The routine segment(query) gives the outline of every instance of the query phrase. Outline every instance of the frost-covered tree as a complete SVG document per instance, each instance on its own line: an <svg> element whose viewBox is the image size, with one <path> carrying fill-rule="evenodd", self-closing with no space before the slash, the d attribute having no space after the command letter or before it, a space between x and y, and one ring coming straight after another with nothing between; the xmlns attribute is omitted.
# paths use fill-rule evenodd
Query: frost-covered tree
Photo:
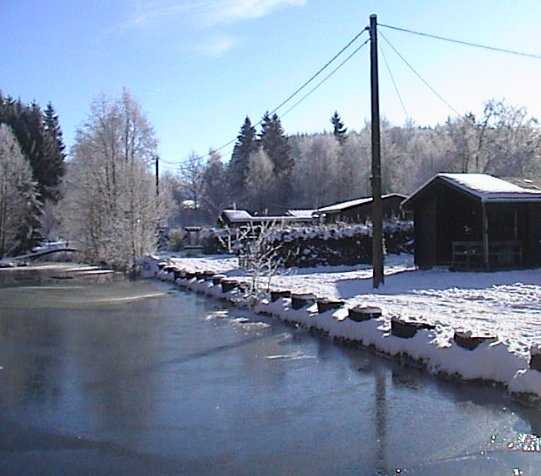
<svg viewBox="0 0 541 476"><path fill-rule="evenodd" d="M209 153L209 157L203 171L202 178L202 204L213 223L218 217L223 209L227 207L229 198L228 188L226 178L227 172L221 158L220 154L212 150Z"/></svg>
<svg viewBox="0 0 541 476"><path fill-rule="evenodd" d="M247 179L247 190L249 198L250 209L259 212L264 212L269 210L269 208L274 208L277 198L274 192L276 176L275 176L273 163L265 151L261 149L256 152L252 153L249 160L249 169Z"/></svg>
<svg viewBox="0 0 541 476"><path fill-rule="evenodd" d="M302 203L309 208L318 208L338 199L339 178L340 174L338 159L339 144L332 134L302 137L299 141L298 148L299 155L296 160L293 176L296 192L302 195Z"/></svg>
<svg viewBox="0 0 541 476"><path fill-rule="evenodd" d="M36 185L33 180L31 167L21 150L18 142L10 127L5 124L0 124L0 257L16 254L25 250L33 244L32 240L38 240L40 205L37 199Z"/></svg>
<svg viewBox="0 0 541 476"><path fill-rule="evenodd" d="M42 202L49 200L56 201L60 198L59 187L65 169L62 137L57 115L50 104L44 113L37 103L26 104L19 100L3 96L0 92L0 123L8 124L12 129L20 145L21 150L29 162L32 169L34 179L38 187L39 197Z"/></svg>
<svg viewBox="0 0 541 476"><path fill-rule="evenodd" d="M126 269L133 267L137 257L155 250L157 240L157 230L166 218L169 197L164 193L156 194L153 174L149 166L156 152L156 141L152 127L136 102L128 92L124 91L119 99L112 100L102 96L94 101L87 121L77 132L66 180L66 193L61 205L63 227L67 236L84 254L87 259L96 262L105 262L119 268Z"/></svg>
<svg viewBox="0 0 541 476"><path fill-rule="evenodd" d="M193 204L193 209L197 211L201 205L201 197L203 192L204 182L203 183L205 165L203 157L200 156L193 152L180 164L179 171L179 176L181 187L188 198Z"/></svg>

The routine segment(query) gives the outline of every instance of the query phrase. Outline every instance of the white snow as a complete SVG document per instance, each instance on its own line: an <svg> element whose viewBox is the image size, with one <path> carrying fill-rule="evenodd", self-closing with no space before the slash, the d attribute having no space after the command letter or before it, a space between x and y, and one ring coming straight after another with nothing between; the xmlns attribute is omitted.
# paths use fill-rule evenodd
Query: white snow
<svg viewBox="0 0 541 476"><path fill-rule="evenodd" d="M242 221L242 222L251 220L253 218L252 217L247 211L243 210L228 210L226 209L221 213L225 216L232 222L238 221Z"/></svg>
<svg viewBox="0 0 541 476"><path fill-rule="evenodd" d="M386 260L386 284L377 290L372 289L371 270L368 266L321 267L308 269L292 269L287 274L274 277L271 288L313 293L320 297L337 298L346 302L345 308L318 315L316 305L297 310L290 309L290 299L280 299L274 303L260 300L255 309L304 326L315 327L334 337L358 341L391 355L406 353L411 357L423 361L431 371L458 375L465 379L485 379L503 383L512 391L531 393L541 396L541 372L528 369L531 347L541 346L541 270L527 270L487 273L451 272L443 268L426 271L415 270L409 255L389 255ZM185 258L172 260L179 268L193 270L207 270L248 280L237 266L236 258L218 257L214 258ZM412 339L401 339L390 334L390 321L393 316L433 323L436 329L419 331ZM469 331L475 335L495 335L495 341L484 343L471 352L454 344L453 335L456 330ZM384 313L381 318L359 323L347 319L347 309L360 304L380 307ZM213 286L211 281L178 280L179 283L215 297L224 297L220 286ZM243 303L242 293L236 290L226 294L228 298L238 303Z"/></svg>
<svg viewBox="0 0 541 476"><path fill-rule="evenodd" d="M497 178L487 174L469 173L440 173L431 179L412 194L403 202L403 206L407 207L417 194L435 180L441 179L477 197L483 201L498 201L505 200L528 201L541 201L541 190L533 187L531 188L522 187L503 179Z"/></svg>
<svg viewBox="0 0 541 476"><path fill-rule="evenodd" d="M352 207L361 205L372 201L372 197L365 197L361 198L338 203L317 209L317 213L323 212L323 213L327 212L331 212L340 211ZM387 195L382 195L381 199L385 199L399 194L385 194Z"/></svg>
<svg viewBox="0 0 541 476"><path fill-rule="evenodd" d="M316 211L312 209L294 209L292 210L288 210L286 214L299 218L311 219L313 214Z"/></svg>

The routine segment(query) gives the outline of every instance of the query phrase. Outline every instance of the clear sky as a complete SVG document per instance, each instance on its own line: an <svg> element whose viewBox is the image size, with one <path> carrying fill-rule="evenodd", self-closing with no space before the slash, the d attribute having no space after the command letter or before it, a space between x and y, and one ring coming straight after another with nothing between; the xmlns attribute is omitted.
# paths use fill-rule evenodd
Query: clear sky
<svg viewBox="0 0 541 476"><path fill-rule="evenodd" d="M192 150L202 154L236 136L246 113L255 121L289 94L367 24L369 13L377 13L380 22L487 44L541 54L541 2L537 0L416 0L10 0L0 0L0 30L4 39L0 64L0 88L4 93L45 104L50 100L59 112L68 147L72 144L76 128L84 122L91 100L100 93L117 96L125 85L141 104L155 128L163 160L175 162L183 160ZM409 62L460 112L479 111L485 101L495 96L526 107L531 114L541 118L541 61L453 45L396 32L382 30ZM330 128L329 116L338 109L349 128L360 128L370 115L368 47L363 50L313 95L282 120L287 133L319 131ZM422 125L443 122L451 112L408 70L396 55L380 40L411 119ZM381 112L394 124L403 124L405 117L381 58Z"/></svg>

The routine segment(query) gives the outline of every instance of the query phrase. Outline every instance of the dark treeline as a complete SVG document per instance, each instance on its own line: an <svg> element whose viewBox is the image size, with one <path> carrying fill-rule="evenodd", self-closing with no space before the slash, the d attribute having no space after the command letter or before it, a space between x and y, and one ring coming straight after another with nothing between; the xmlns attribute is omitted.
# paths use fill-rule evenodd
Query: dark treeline
<svg viewBox="0 0 541 476"><path fill-rule="evenodd" d="M1 158L3 166L3 174L11 176L11 183L15 185L9 196L6 191L0 198L4 210L18 201L12 197L19 196L24 209L19 211L18 223L9 222L8 217L0 217L0 233L4 236L12 236L11 243L4 241L0 249L0 255L5 253L16 254L30 249L42 239L45 211L49 205L57 202L61 198L60 184L65 171L65 149L58 117L53 106L49 103L44 110L35 102L28 104L8 96L4 96L0 91L0 126L7 128L2 136L4 154ZM25 178L24 169L27 165L31 171L31 177ZM7 228L17 226L15 234ZM23 161L14 160L19 153Z"/></svg>
<svg viewBox="0 0 541 476"><path fill-rule="evenodd" d="M244 120L230 159L225 164L217 153L211 152L208 161L194 154L181 167L176 198L187 221L213 222L223 208L235 206L259 213L282 213L289 208L314 208L339 201L370 195L370 124L366 122L362 129L355 131L347 128L336 111L331 118L332 130L327 132L286 136L278 116L265 114L260 129L256 130L248 117ZM409 193L438 172L470 172L487 173L499 176L541 176L540 149L541 135L537 120L529 116L525 108L517 107L501 101L492 100L487 103L479 116L470 113L461 117L449 118L445 123L430 127L421 127L409 122L402 126L394 126L382 120L383 192Z"/></svg>

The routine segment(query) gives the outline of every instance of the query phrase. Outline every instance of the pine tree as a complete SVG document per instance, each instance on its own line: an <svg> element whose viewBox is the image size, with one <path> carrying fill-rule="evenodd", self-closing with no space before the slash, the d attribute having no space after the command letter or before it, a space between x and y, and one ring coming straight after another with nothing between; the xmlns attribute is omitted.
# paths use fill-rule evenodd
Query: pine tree
<svg viewBox="0 0 541 476"><path fill-rule="evenodd" d="M58 116L52 104L49 101L44 113L44 121L45 129L48 135L48 163L49 173L54 175L55 189L51 191L54 195L55 199L59 199L59 193L57 186L65 173L65 157L66 159L65 146L63 140L63 136L59 122Z"/></svg>
<svg viewBox="0 0 541 476"><path fill-rule="evenodd" d="M270 116L267 111L262 120L262 129L259 138L259 142L263 151L266 153L272 163L275 176L275 185L276 200L273 207L276 211L283 212L287 207L291 192L291 177L294 164L288 139L283 130L281 122L277 114Z"/></svg>
<svg viewBox="0 0 541 476"><path fill-rule="evenodd" d="M19 100L0 95L0 123L5 123L11 127L20 145L22 151L30 163L34 178L38 186L39 197L42 202L48 199L55 202L59 199L58 186L64 173L64 161L65 157L59 123L53 108L48 106L50 117L45 116L36 101L28 105Z"/></svg>
<svg viewBox="0 0 541 476"><path fill-rule="evenodd" d="M347 129L341 119L337 111L335 111L330 120L333 126L333 133L335 137L342 146L347 138Z"/></svg>
<svg viewBox="0 0 541 476"><path fill-rule="evenodd" d="M234 202L238 205L242 204L247 198L246 180L248 173L250 155L258 149L256 131L247 115L241 128L235 144L230 162L228 168L228 181L231 195Z"/></svg>

